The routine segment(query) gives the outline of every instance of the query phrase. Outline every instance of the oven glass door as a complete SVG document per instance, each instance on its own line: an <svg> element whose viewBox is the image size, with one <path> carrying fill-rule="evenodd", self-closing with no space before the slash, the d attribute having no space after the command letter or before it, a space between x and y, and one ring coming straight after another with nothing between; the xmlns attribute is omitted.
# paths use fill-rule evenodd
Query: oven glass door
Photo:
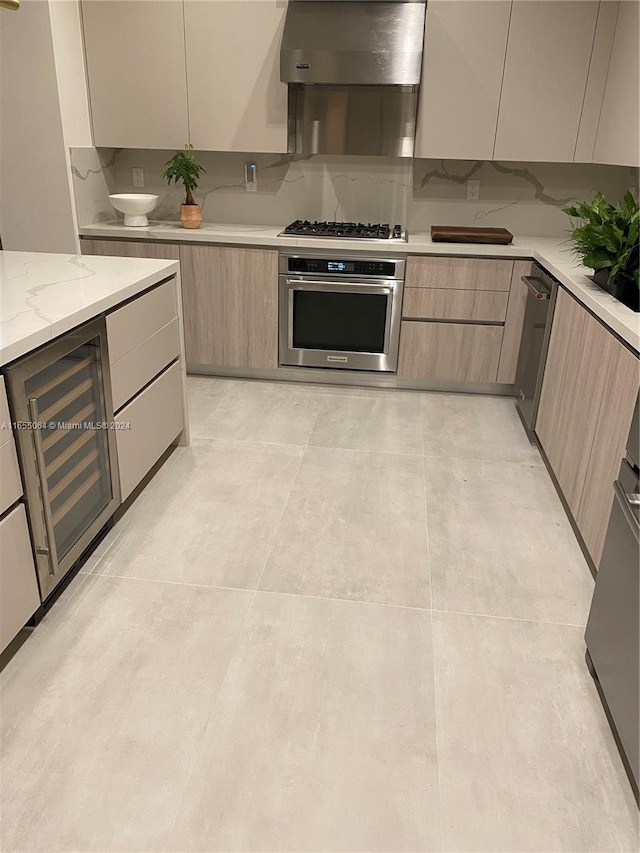
<svg viewBox="0 0 640 853"><path fill-rule="evenodd" d="M387 320L391 295L387 293L371 293L305 290L293 289L292 344L294 348L365 353L385 353Z"/></svg>
<svg viewBox="0 0 640 853"><path fill-rule="evenodd" d="M280 364L316 367L335 367L379 371L392 371L396 370L399 327L399 306L397 297L401 295L401 283L396 280L376 281L320 281L281 277L281 328Z"/></svg>

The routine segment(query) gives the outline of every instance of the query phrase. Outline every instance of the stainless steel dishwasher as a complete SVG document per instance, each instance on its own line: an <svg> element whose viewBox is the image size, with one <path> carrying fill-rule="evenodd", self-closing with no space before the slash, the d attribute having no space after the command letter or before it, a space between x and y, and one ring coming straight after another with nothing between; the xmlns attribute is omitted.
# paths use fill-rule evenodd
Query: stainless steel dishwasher
<svg viewBox="0 0 640 853"><path fill-rule="evenodd" d="M531 275L522 276L522 286L527 288L527 297L520 350L515 382L516 400L516 407L532 441L539 401L557 290L557 281L538 265L534 263Z"/></svg>
<svg viewBox="0 0 640 853"><path fill-rule="evenodd" d="M640 678L640 470L640 416L637 403L625 455L618 478L614 485L614 500L586 629L587 663L596 683L606 712L615 735L636 800L639 796L638 786L640 779Z"/></svg>

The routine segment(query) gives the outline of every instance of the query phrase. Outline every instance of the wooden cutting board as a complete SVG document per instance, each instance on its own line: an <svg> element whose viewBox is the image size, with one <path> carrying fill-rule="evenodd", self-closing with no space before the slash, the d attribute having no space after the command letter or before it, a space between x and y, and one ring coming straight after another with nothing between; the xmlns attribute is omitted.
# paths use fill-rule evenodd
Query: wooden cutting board
<svg viewBox="0 0 640 853"><path fill-rule="evenodd" d="M450 226L433 225L431 228L431 237L433 242L454 242L473 243L496 244L508 244L512 242L513 236L509 231L503 228Z"/></svg>

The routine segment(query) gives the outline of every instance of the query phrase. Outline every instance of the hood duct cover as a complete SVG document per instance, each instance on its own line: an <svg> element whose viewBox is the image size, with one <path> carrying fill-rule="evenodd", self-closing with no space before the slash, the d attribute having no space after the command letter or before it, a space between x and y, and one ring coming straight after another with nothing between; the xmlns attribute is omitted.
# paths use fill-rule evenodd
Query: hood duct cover
<svg viewBox="0 0 640 853"><path fill-rule="evenodd" d="M386 0L289 0L280 54L281 82L297 84L380 85L416 86L420 83L426 2L390 2Z"/></svg>
<svg viewBox="0 0 640 853"><path fill-rule="evenodd" d="M289 85L288 112L288 152L300 154L350 154L380 156L413 156L418 90L421 73L426 2L390 2L386 0L289 0L281 51L281 80Z"/></svg>

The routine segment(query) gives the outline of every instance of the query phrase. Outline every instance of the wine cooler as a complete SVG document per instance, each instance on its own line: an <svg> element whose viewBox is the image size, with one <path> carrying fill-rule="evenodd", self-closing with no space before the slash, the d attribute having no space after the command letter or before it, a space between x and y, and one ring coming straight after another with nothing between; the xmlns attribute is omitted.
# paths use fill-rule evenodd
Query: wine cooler
<svg viewBox="0 0 640 853"><path fill-rule="evenodd" d="M16 430L30 526L35 552L41 596L44 601L93 540L120 503L105 321L101 318L82 326L12 365L6 369L10 402Z"/></svg>

